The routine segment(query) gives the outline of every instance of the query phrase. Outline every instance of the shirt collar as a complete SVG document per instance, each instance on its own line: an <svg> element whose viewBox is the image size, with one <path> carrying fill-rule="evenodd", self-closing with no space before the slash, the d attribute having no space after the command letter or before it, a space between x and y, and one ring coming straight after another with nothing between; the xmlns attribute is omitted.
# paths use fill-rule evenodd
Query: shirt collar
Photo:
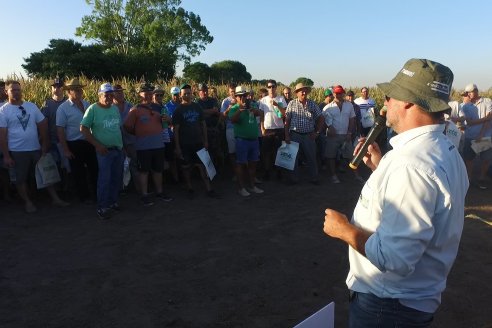
<svg viewBox="0 0 492 328"><path fill-rule="evenodd" d="M389 142L394 149L402 148L406 144L412 140L424 134L437 132L443 134L445 126L444 124L434 124L432 125L427 125L411 129L395 136L391 138Z"/></svg>

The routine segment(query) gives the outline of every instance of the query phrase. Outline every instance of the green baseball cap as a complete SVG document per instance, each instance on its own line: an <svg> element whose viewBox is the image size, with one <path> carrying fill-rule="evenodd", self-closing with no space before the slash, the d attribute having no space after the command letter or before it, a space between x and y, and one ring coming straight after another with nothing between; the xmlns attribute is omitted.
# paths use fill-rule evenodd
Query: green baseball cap
<svg viewBox="0 0 492 328"><path fill-rule="evenodd" d="M377 84L378 87L384 92L386 96L402 101L409 102L415 104L429 112L438 112L447 110L450 108L448 104L452 86L453 78L453 73L449 68L439 63L425 59L410 59L390 82Z"/></svg>
<svg viewBox="0 0 492 328"><path fill-rule="evenodd" d="M331 89L326 89L324 92L324 96L327 97L331 95L333 95L333 93Z"/></svg>

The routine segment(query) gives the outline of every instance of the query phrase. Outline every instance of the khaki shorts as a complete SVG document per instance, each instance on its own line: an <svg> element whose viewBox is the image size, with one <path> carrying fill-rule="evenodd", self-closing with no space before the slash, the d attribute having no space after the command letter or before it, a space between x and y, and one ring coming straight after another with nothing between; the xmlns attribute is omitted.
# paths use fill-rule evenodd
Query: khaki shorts
<svg viewBox="0 0 492 328"><path fill-rule="evenodd" d="M341 157L347 159L352 158L353 154L354 148L351 141L347 141L347 134L338 134L334 136L326 136L326 144L324 157L329 159L333 159L337 158L337 153L341 150Z"/></svg>
<svg viewBox="0 0 492 328"><path fill-rule="evenodd" d="M30 174L33 174L35 166L41 156L40 150L33 151L14 151L10 152L10 154L15 163L14 167L16 178L15 184L20 184L25 183L28 179Z"/></svg>

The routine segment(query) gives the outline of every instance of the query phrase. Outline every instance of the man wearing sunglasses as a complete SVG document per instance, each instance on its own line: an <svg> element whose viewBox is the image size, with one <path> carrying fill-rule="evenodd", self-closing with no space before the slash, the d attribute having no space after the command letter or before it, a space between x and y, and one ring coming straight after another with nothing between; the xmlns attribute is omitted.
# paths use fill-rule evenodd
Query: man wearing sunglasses
<svg viewBox="0 0 492 328"><path fill-rule="evenodd" d="M283 119L285 115L285 111L287 106L287 102L283 96L277 94L277 85L276 81L271 79L267 81L267 85L268 95L264 97L260 100L260 110L263 111L263 118L261 121L262 143L262 149L263 163L265 171L264 179L268 180L274 167L274 160L277 150L284 139L284 123Z"/></svg>
<svg viewBox="0 0 492 328"><path fill-rule="evenodd" d="M463 227L465 197L469 184L464 163L457 149L444 134L443 115L449 108L448 103L453 81L453 73L448 67L428 59L410 59L391 82L377 85L386 95L386 124L399 134L390 140L393 149L383 156L377 143L370 145L363 159L365 164L373 171L362 190L351 220L341 213L331 209L325 210L324 232L329 236L340 239L349 245L350 270L346 282L350 291L349 318L349 327L428 327L441 301L441 294L445 289L447 277L457 254ZM355 150L361 149L362 139Z"/></svg>
<svg viewBox="0 0 492 328"><path fill-rule="evenodd" d="M9 101L0 108L0 148L4 156L4 166L11 170L11 176L15 177L15 181L10 181L15 184L18 192L24 203L25 209L27 213L35 213L37 209L31 200L28 193L27 186L28 177L32 174L35 165L40 158L49 152L49 146L48 125L47 120L36 105L30 102L23 101L22 94L22 89L19 82L10 80L6 82L6 88ZM57 206L67 206L69 204L61 200L58 196L53 186L46 187L53 201L53 204ZM42 148L39 141L39 137L41 138Z"/></svg>

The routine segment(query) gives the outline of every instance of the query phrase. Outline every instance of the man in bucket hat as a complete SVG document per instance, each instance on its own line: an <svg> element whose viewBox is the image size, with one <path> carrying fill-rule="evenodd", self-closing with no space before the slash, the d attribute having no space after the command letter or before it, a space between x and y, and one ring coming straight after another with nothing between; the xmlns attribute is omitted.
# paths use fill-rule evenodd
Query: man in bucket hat
<svg viewBox="0 0 492 328"><path fill-rule="evenodd" d="M456 257L463 226L464 200L469 185L464 164L456 148L443 133L444 129L442 122L443 113L449 109L448 102L454 75L449 68L439 63L424 59L410 59L391 82L377 85L386 94L387 124L399 134L390 140L393 149L382 158L379 146L375 142L369 147L363 161L373 172L363 188L350 223L344 214L331 209L325 210L324 232L332 237L341 239L349 245L350 270L346 282L350 292L349 327L402 326L428 327L441 301L441 294L445 287L447 276ZM361 147L360 141L356 151Z"/></svg>

